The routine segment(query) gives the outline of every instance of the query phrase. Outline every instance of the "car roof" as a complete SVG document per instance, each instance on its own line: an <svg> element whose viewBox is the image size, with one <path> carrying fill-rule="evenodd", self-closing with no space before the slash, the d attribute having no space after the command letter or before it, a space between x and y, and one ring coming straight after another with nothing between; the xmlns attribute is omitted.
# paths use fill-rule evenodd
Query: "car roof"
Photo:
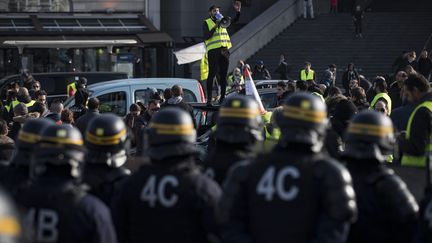
<svg viewBox="0 0 432 243"><path fill-rule="evenodd" d="M258 89L258 94L263 94L276 93L277 89L273 88L265 88L263 89Z"/></svg>
<svg viewBox="0 0 432 243"><path fill-rule="evenodd" d="M109 81L101 82L89 85L88 88L90 90L98 89L98 88L103 86L105 90L106 89L109 88L113 88L121 86L125 86L143 84L163 84L161 83L172 85L178 84L181 85L186 83L195 84L199 81L194 79L174 78L135 78L133 79L120 79Z"/></svg>

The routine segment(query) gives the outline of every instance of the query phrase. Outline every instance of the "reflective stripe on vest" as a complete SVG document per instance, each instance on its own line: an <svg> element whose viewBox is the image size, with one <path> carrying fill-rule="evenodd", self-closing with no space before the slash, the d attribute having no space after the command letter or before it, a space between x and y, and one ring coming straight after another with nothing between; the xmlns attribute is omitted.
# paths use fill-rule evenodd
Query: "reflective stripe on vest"
<svg viewBox="0 0 432 243"><path fill-rule="evenodd" d="M222 47L231 48L232 46L229 35L226 29L227 28L217 27L212 37L207 40L205 40L206 49L207 53L209 50L216 49ZM214 29L212 28L216 25L214 21L210 18L209 18L204 21L208 24L207 25L209 30Z"/></svg>
<svg viewBox="0 0 432 243"><path fill-rule="evenodd" d="M76 82L74 82L67 85L67 93L68 97L74 96L75 93L77 89L76 86Z"/></svg>
<svg viewBox="0 0 432 243"><path fill-rule="evenodd" d="M309 80L313 80L314 78L314 70L310 69L308 73L306 75L306 70L304 69L302 70L301 71L301 80L304 81Z"/></svg>
<svg viewBox="0 0 432 243"><path fill-rule="evenodd" d="M372 110L376 109L375 108L375 106L379 99L384 99L386 101L387 105L387 115L389 116L391 114L392 106L392 101L388 94L386 93L378 93L373 99L369 108Z"/></svg>
<svg viewBox="0 0 432 243"><path fill-rule="evenodd" d="M426 152L432 152L432 147L431 140L430 137L428 143L426 146L425 151L425 155L421 156L412 155L404 153L402 156L401 163L402 165L411 166L415 166L422 167L426 165ZM432 101L427 101L417 106L411 114L408 121L406 132L406 137L404 137L408 140L410 139L412 124L413 119L416 113L421 107L425 107L426 108L431 112L432 112Z"/></svg>

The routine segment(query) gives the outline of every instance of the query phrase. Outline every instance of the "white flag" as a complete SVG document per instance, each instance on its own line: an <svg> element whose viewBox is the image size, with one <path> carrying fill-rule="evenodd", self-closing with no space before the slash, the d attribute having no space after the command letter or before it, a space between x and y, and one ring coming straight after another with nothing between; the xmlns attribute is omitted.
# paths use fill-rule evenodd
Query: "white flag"
<svg viewBox="0 0 432 243"><path fill-rule="evenodd" d="M246 79L245 87L246 89L246 95L251 96L258 102L260 111L262 114L266 113L266 111L263 105L260 97L257 90L252 78L249 72L248 68L245 68L244 73L244 75Z"/></svg>
<svg viewBox="0 0 432 243"><path fill-rule="evenodd" d="M197 44L180 50L174 53L176 56L178 65L194 62L202 59L206 51L206 47L204 43L205 42L202 42Z"/></svg>

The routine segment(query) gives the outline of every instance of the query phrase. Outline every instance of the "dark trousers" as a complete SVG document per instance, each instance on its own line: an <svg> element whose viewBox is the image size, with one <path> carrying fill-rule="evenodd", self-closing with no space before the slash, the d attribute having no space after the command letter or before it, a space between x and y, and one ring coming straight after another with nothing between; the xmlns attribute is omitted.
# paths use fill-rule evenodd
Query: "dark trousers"
<svg viewBox="0 0 432 243"><path fill-rule="evenodd" d="M206 84L207 84L206 91L207 89L207 102L211 102L212 98L213 85L213 81L216 75L219 74L218 82L220 86L221 91L220 102L222 102L225 96L227 83L227 74L229 63L229 57L225 55L222 55L222 48L219 48L208 51L208 64L209 72Z"/></svg>
<svg viewBox="0 0 432 243"><path fill-rule="evenodd" d="M362 32L362 21L354 21L355 29L355 34L361 34Z"/></svg>

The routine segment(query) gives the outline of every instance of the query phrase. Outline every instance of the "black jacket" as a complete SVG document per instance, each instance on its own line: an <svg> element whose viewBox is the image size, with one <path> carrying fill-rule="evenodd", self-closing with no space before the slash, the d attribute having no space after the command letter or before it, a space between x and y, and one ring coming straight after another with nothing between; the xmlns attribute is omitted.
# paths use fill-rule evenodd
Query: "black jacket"
<svg viewBox="0 0 432 243"><path fill-rule="evenodd" d="M204 164L204 172L208 175L221 185L222 185L230 168L237 162L244 160L251 160L255 158L255 154L253 153L251 145L245 144L230 144L217 141L214 148L210 151Z"/></svg>
<svg viewBox="0 0 432 243"><path fill-rule="evenodd" d="M27 219L23 228L25 232L23 235L30 236L28 240L31 242L43 242L74 243L78 242L83 243L117 243L116 235L108 208L98 199L85 193L83 189L66 180L58 178L44 178L36 181L26 190L19 195L17 202L24 210ZM43 230L44 234L37 234Z"/></svg>
<svg viewBox="0 0 432 243"><path fill-rule="evenodd" d="M115 199L113 205L113 216L120 243L155 242L200 243L208 242L209 237L217 237L218 231L214 218L214 210L221 193L219 186L212 180L197 170L189 158L172 158L164 161L152 161L152 165L144 165L135 174L128 178L123 186L119 195Z"/></svg>
<svg viewBox="0 0 432 243"><path fill-rule="evenodd" d="M413 236L418 210L418 206L413 196L407 188L404 182L391 170L382 165L377 161L349 161L347 167L353 177L354 189L356 194L358 210L358 219L351 227L347 243L361 243L368 242L372 243L391 242L410 242Z"/></svg>
<svg viewBox="0 0 432 243"><path fill-rule="evenodd" d="M284 242L302 243L307 242L345 242L345 238L348 232L349 223L355 216L355 202L352 194L347 194L348 189L352 189L350 176L344 167L333 160L323 157L301 147L289 146L285 147L276 146L273 152L257 158L254 162L245 161L236 165L228 176L224 188L224 193L219 205L219 214L220 220L223 225L223 234L224 242L258 243L271 242L275 243Z"/></svg>

